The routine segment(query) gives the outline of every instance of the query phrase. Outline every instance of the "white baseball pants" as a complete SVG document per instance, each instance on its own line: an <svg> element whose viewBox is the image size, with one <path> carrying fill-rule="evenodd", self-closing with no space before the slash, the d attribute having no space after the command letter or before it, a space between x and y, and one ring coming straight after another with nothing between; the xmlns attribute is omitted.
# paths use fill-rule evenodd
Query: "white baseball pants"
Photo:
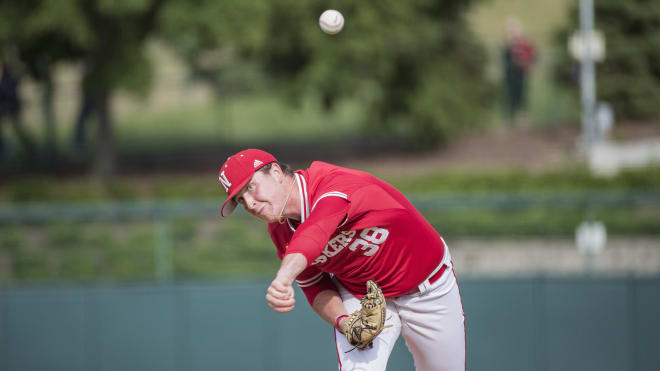
<svg viewBox="0 0 660 371"><path fill-rule="evenodd" d="M386 298L388 319L385 324L393 327L384 329L375 340L371 349L365 350L355 349L346 353L353 348L342 333L335 330L335 334L340 371L384 371L393 348L401 333L414 359L415 367L417 371L465 371L465 338L464 315L459 290L451 264L441 277L431 285L424 288L420 285L422 291L395 298ZM336 282L347 311L351 313L361 308L359 300Z"/></svg>

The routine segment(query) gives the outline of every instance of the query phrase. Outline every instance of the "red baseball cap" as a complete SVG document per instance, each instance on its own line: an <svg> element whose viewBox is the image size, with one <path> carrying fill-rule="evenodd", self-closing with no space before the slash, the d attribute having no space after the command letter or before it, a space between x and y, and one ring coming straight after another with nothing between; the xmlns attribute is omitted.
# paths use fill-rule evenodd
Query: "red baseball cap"
<svg viewBox="0 0 660 371"><path fill-rule="evenodd" d="M268 164L277 161L275 157L269 153L256 149L246 149L228 158L219 171L219 179L220 183L228 195L228 197L223 204L221 210L221 216L225 217L231 214L238 205L233 199L236 195L248 182L256 171Z"/></svg>

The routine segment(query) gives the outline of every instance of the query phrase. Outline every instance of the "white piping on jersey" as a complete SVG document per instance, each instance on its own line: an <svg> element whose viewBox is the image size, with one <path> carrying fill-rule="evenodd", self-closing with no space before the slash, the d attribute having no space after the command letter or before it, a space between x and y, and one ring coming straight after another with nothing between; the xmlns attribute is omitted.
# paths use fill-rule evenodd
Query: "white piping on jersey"
<svg viewBox="0 0 660 371"><path fill-rule="evenodd" d="M346 194L336 191L332 191L324 194L319 197L312 207L312 212L318 203L318 202L325 197L332 196L339 197L347 200L348 199Z"/></svg>
<svg viewBox="0 0 660 371"><path fill-rule="evenodd" d="M319 275L322 275L322 272L319 272L318 274L310 278L302 280L297 280L295 281L302 284L306 284L318 278Z"/></svg>
<svg viewBox="0 0 660 371"><path fill-rule="evenodd" d="M308 218L310 214L306 183L305 178L296 172L295 177L297 181L300 197L300 201L301 219L300 223L302 223ZM295 232L295 229L287 217L287 223L292 231Z"/></svg>
<svg viewBox="0 0 660 371"><path fill-rule="evenodd" d="M307 183L303 176L301 174L300 177L302 179L302 183L304 191L305 211L305 216L303 217L301 222L305 222L304 221L309 218L311 211L309 205L309 198L307 190Z"/></svg>
<svg viewBox="0 0 660 371"><path fill-rule="evenodd" d="M309 279L300 281L301 280L296 280L298 286L302 288L311 286L319 282L323 277L323 272L319 272L318 274Z"/></svg>
<svg viewBox="0 0 660 371"><path fill-rule="evenodd" d="M309 217L310 213L308 196L307 192L306 181L301 174L295 174L297 178L300 196L301 208L301 224Z"/></svg>
<svg viewBox="0 0 660 371"><path fill-rule="evenodd" d="M325 197L331 196L338 197L348 200L347 194L337 191L331 191L324 194L319 197L314 204L310 211L309 204L309 198L307 192L306 181L304 177L300 174L295 174L299 190L300 197L301 219L301 224L307 219L309 218L311 211L313 211L318 202ZM292 231L295 232L296 228L295 229L287 217L287 223ZM340 227L347 222L347 218L346 217L343 222L337 227Z"/></svg>
<svg viewBox="0 0 660 371"><path fill-rule="evenodd" d="M289 219L287 217L287 223L292 231L295 232L296 229L293 227Z"/></svg>

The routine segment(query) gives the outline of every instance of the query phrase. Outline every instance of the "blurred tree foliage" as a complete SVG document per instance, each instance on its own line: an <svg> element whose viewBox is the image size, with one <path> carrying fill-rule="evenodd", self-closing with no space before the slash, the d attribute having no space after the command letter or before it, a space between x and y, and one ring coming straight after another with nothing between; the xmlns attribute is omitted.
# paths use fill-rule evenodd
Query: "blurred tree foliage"
<svg viewBox="0 0 660 371"><path fill-rule="evenodd" d="M81 112L86 103L93 107L89 111L99 121L95 149L95 170L100 179L107 179L114 173L115 155L111 101L115 89L123 87L143 93L148 90L151 74L150 64L144 53L144 42L154 31L157 17L167 0L27 0L0 2L0 50L3 54L13 52L36 80L44 86L44 106L52 107L52 72L57 63L67 59L83 63ZM50 107L46 116L47 125L53 126Z"/></svg>
<svg viewBox="0 0 660 371"><path fill-rule="evenodd" d="M363 124L369 138L385 136L407 139L414 148L428 148L448 138L454 133L477 125L490 104L493 89L484 76L486 54L464 19L468 7L479 0L350 1L290 0L26 0L0 2L0 53L5 54L12 50L25 68L43 87L47 131L54 136L52 107L54 66L65 60L79 62L81 66L81 101L76 133L81 134L91 118L97 125L94 153L94 171L104 181L113 174L116 160L111 102L114 94L120 88L147 94L152 76L152 63L145 54L145 41L154 36L171 42L192 68L196 76L211 81L220 94L262 91L281 94L296 104L302 97L315 96L328 111L343 100L356 100L365 108L367 120ZM319 30L317 19L326 7L342 10L346 20L345 28L339 35L329 36Z"/></svg>
<svg viewBox="0 0 660 371"><path fill-rule="evenodd" d="M263 42L266 32L266 21L269 1L213 0L197 0L193 1L171 1L161 14L160 23L162 27L160 36L170 43L191 68L193 77L211 83L219 97L229 94L249 93L265 88L265 77L258 68L254 52Z"/></svg>
<svg viewBox="0 0 660 371"><path fill-rule="evenodd" d="M605 60L597 65L597 92L598 98L611 104L618 119L645 120L656 119L660 113L660 52L660 5L657 1L639 0L618 1L614 0L599 0L594 2L595 20L595 28L605 35L606 53ZM571 59L566 48L568 37L579 28L578 2L571 8L568 24L556 33L555 42L562 53L555 66L556 75L564 85L573 89L577 93L579 89L578 63Z"/></svg>
<svg viewBox="0 0 660 371"><path fill-rule="evenodd" d="M55 123L53 107L54 89L53 79L54 67L59 62L69 60L75 60L83 56L82 46L87 42L90 34L88 27L73 1L66 0L60 2L32 0L5 2L0 2L0 54L10 63L16 67L17 61L21 63L21 73L26 73L40 84L43 110L46 154L51 158L55 155Z"/></svg>
<svg viewBox="0 0 660 371"><path fill-rule="evenodd" d="M368 119L363 123L368 137L394 136L406 139L415 149L424 149L435 145L459 131L477 126L492 101L493 87L485 78L486 53L465 21L465 15L470 5L478 1L434 0L397 1L393 0L367 1L272 0L246 3L236 0L219 1L202 0L171 7L167 13L166 34L200 74L214 79L221 91L230 92L243 81L243 89L263 87L263 74L269 77L269 87L278 91L295 104L304 96L318 96L326 109L331 109L343 99L358 100L367 112ZM339 9L345 17L345 29L332 37L321 32L316 21L325 8Z"/></svg>

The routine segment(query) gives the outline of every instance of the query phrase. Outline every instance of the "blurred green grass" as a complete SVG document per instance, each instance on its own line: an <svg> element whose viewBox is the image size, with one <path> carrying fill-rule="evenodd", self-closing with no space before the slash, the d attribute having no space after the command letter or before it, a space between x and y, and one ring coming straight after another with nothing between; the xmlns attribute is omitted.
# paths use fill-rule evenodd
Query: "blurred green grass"
<svg viewBox="0 0 660 371"><path fill-rule="evenodd" d="M339 101L332 110L324 110L314 95L307 95L296 105L276 91L254 94L230 95L214 98L209 102L202 101L192 104L171 105L160 109L149 107L149 99L127 93L120 93L118 99L132 101L132 106L119 105L113 113L115 142L119 153L144 152L159 153L214 148L229 144L236 145L308 140L312 138L327 140L337 140L347 136L355 137L361 130L359 123L365 114L356 102L348 100ZM58 106L65 112L56 112L55 132L56 144L62 154L70 157L71 143L75 127L76 110ZM41 145L45 136L41 113L35 114L42 107L32 104L26 106L26 126L30 135ZM86 141L91 150L95 144L97 124L93 117L86 122ZM7 135L5 139L13 147L21 149L14 135ZM77 98L69 95L67 103Z"/></svg>
<svg viewBox="0 0 660 371"><path fill-rule="evenodd" d="M309 138L323 138L329 140L356 135L360 129L358 125L362 117L362 112L357 104L349 101L344 101L331 111L324 111L313 96L306 97L297 107L276 94L270 95L242 96L218 98L216 102L196 108L177 108L157 113L132 114L119 118L117 125L119 151L131 151L136 149L154 151L166 149L187 147L194 148L211 148L230 143L267 143L271 141L294 140L301 140Z"/></svg>

